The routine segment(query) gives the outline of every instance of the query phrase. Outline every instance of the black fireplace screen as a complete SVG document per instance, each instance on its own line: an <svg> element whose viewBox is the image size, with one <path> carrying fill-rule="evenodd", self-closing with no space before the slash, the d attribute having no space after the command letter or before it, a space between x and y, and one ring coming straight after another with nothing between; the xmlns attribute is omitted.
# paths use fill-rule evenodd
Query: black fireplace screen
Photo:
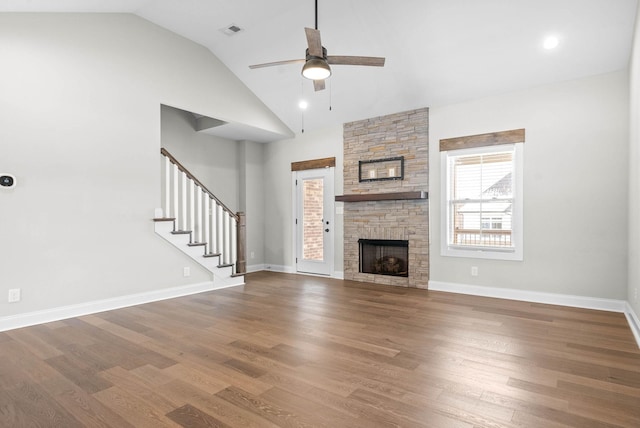
<svg viewBox="0 0 640 428"><path fill-rule="evenodd" d="M408 241L404 240L382 240L360 239L359 241L360 252L360 272L385 275L408 277Z"/></svg>

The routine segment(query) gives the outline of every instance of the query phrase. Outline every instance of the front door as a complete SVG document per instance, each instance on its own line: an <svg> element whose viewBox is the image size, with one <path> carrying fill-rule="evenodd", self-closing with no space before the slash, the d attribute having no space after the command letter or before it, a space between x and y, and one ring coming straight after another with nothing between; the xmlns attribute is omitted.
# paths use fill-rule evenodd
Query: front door
<svg viewBox="0 0 640 428"><path fill-rule="evenodd" d="M296 246L296 272L326 275L331 275L333 270L334 251L333 246L333 233L334 223L333 218L334 196L334 167L300 171L296 171L295 182L296 189L295 193L296 217L295 224Z"/></svg>

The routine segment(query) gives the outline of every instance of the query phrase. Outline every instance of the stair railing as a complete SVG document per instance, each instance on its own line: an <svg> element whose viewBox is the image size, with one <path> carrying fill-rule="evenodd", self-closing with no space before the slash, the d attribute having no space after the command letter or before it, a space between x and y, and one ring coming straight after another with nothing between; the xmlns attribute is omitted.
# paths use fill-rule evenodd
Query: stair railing
<svg viewBox="0 0 640 428"><path fill-rule="evenodd" d="M205 257L220 256L220 266L232 266L234 276L246 273L245 247L246 235L246 225L245 214L241 212L235 213L224 204L178 161L166 149L160 148L163 156L163 189L162 194L164 218L174 218L174 228L177 233L190 233L190 246L204 245Z"/></svg>

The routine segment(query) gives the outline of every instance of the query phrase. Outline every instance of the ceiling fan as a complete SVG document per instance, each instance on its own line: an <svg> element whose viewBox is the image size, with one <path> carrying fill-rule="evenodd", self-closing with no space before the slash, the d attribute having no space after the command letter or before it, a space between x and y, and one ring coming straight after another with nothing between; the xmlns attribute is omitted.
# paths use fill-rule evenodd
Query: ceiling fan
<svg viewBox="0 0 640 428"><path fill-rule="evenodd" d="M325 89L325 80L332 74L330 65L349 65L372 66L382 67L385 63L385 57L345 56L329 56L325 47L322 46L320 32L318 29L318 1L315 2L315 29L309 28L305 28L308 47L306 50L306 59L301 59L287 60L251 65L248 67L252 69L298 63L304 63L302 70L302 75L308 79L313 80L315 92Z"/></svg>

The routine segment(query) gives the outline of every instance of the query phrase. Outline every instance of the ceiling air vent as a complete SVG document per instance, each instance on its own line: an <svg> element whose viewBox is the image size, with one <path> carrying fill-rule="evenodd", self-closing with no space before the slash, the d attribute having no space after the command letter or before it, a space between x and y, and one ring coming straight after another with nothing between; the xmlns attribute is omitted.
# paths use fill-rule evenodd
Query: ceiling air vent
<svg viewBox="0 0 640 428"><path fill-rule="evenodd" d="M228 36L232 36L242 31L243 31L243 29L234 24L231 24L219 30Z"/></svg>

